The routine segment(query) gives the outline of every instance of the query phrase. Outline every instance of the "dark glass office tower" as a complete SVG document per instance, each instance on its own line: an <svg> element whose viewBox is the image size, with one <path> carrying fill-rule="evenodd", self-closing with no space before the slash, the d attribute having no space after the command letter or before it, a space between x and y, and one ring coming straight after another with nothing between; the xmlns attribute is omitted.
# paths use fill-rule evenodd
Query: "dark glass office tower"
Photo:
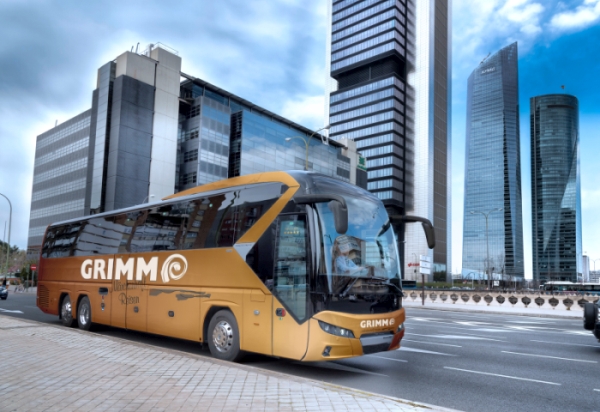
<svg viewBox="0 0 600 412"><path fill-rule="evenodd" d="M524 277L520 156L518 89L518 54L517 43L513 43L482 61L469 77L467 109L463 251L463 275L477 276L471 273L493 273L495 277Z"/></svg>
<svg viewBox="0 0 600 412"><path fill-rule="evenodd" d="M331 33L328 56L331 77L336 81L329 85L329 102L330 138L335 139L348 138L356 141L358 150L367 158L368 188L396 213L407 213L429 218L436 228L437 245L434 252L428 249L420 228L409 226L406 232L406 243L400 243L405 277L412 278L413 272L407 265L419 260L419 254L433 257L434 269L445 277L449 265L450 245L447 239L450 234L448 173L450 165L449 158L450 33L448 0L332 0L330 5Z"/></svg>
<svg viewBox="0 0 600 412"><path fill-rule="evenodd" d="M546 282L551 280L578 281L582 272L581 207L579 163L578 103L576 96L563 94L552 94L530 98L531 162L532 186L532 231L533 277L535 281Z"/></svg>

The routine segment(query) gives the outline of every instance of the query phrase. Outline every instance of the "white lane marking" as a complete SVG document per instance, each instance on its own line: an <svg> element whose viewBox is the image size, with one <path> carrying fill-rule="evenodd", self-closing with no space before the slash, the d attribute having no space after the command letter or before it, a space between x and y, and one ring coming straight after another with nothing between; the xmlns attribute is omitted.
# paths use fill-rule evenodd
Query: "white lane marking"
<svg viewBox="0 0 600 412"><path fill-rule="evenodd" d="M481 328L476 328L471 330L474 330L472 331L481 332L495 333L500 332L504 333L507 332L512 332L512 330L503 329L499 329Z"/></svg>
<svg viewBox="0 0 600 412"><path fill-rule="evenodd" d="M594 389L594 391L596 391L600 392L600 389Z"/></svg>
<svg viewBox="0 0 600 412"><path fill-rule="evenodd" d="M406 342L411 342L427 344L441 346L457 347L460 348L463 346L458 345L448 344L435 342L431 342L417 341L408 339L404 339L401 341Z"/></svg>
<svg viewBox="0 0 600 412"><path fill-rule="evenodd" d="M581 331L567 330L559 328L552 328L541 326L525 326L507 325L503 331L511 333L520 333L518 332L527 333L546 333L559 334L564 335L565 333L580 336L589 336L589 332L582 330ZM447 323L441 322L445 324L439 328L447 328L461 330L476 331L480 331L485 332L485 329L471 329L456 327L448 326ZM411 325L407 321L406 325L417 328L422 325Z"/></svg>
<svg viewBox="0 0 600 412"><path fill-rule="evenodd" d="M19 310L9 310L0 308L0 312L9 313L18 313L22 314L25 313Z"/></svg>
<svg viewBox="0 0 600 412"><path fill-rule="evenodd" d="M517 377L497 374L477 371L468 370L450 367L444 367L444 369L446 369L471 373L492 376L501 377L511 379L541 383L552 385L561 386L561 384L560 383L556 383L538 380Z"/></svg>
<svg viewBox="0 0 600 412"><path fill-rule="evenodd" d="M563 360L579 362L588 363L599 363L596 361L581 360L565 358L549 356L545 355L529 354L512 352L508 351L500 351L503 353L519 355L523 356L527 356L545 358Z"/></svg>
<svg viewBox="0 0 600 412"><path fill-rule="evenodd" d="M508 317L522 320L526 320L528 319L533 321L538 319L542 320L541 318L534 316L530 316L512 315L508 313L505 313L501 315L497 315L492 313L484 315L468 314L460 312L452 312L452 318L456 319L461 317L481 319L485 320L490 321L490 318L500 318L504 319ZM424 311L435 312L443 312L443 309L422 309L415 307L407 306L406 309L415 309ZM544 321L549 321L548 319L544 319ZM477 309L477 307L473 307L471 308ZM565 320L569 320L566 317Z"/></svg>
<svg viewBox="0 0 600 412"><path fill-rule="evenodd" d="M599 346L597 345L590 345L582 344L568 343L564 343L545 341L535 340L531 340L531 342L546 343L552 344L553 345L557 344L562 345L575 346L592 347L596 348Z"/></svg>
<svg viewBox="0 0 600 412"><path fill-rule="evenodd" d="M402 347L397 350L401 351L412 352L420 353L437 355L446 356L458 356L456 355L443 353L431 351L424 350L411 348L403 347Z"/></svg>
<svg viewBox="0 0 600 412"><path fill-rule="evenodd" d="M525 324L553 324L556 322L540 321L505 321L506 323Z"/></svg>
<svg viewBox="0 0 600 412"><path fill-rule="evenodd" d="M411 333L407 333L406 335L416 336L420 336L436 338L445 339L468 340L485 340L501 342L508 342L505 340L501 340L483 337L475 335L464 334L460 335L430 335Z"/></svg>
<svg viewBox="0 0 600 412"><path fill-rule="evenodd" d="M456 330L474 331L476 331L479 329L451 326L446 322L438 322L443 324L439 328L453 329ZM511 329L506 329L501 331L505 332L515 332L515 330ZM412 327L413 325L409 324L411 323L406 323L406 326L408 326ZM424 325L415 325L417 327L422 326ZM435 323L437 322L432 322Z"/></svg>
<svg viewBox="0 0 600 412"><path fill-rule="evenodd" d="M408 363L408 361L406 360L390 358L386 357L371 355L371 357L382 359L394 361Z"/></svg>

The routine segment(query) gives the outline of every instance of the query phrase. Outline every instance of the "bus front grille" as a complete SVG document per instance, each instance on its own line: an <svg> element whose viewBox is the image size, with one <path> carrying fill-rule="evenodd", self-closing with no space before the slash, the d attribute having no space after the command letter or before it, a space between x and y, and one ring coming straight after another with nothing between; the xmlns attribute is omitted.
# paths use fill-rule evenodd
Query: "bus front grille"
<svg viewBox="0 0 600 412"><path fill-rule="evenodd" d="M362 335L360 339L362 346L363 350L363 354L368 354L380 352L385 351L389 348L394 336L393 332L382 332L380 333L375 333Z"/></svg>

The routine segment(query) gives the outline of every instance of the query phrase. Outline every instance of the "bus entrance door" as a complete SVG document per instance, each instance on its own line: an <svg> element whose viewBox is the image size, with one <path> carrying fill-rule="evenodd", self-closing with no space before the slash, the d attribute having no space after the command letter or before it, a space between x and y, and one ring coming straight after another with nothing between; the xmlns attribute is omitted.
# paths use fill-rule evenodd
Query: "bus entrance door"
<svg viewBox="0 0 600 412"><path fill-rule="evenodd" d="M113 292L111 300L112 305L111 316L111 326L119 327L141 331L146 331L147 325L147 315L146 311L147 293L147 289L144 281L145 277L140 281L136 281L134 271L136 258L130 255L115 255L115 272L119 272L117 277L113 280Z"/></svg>
<svg viewBox="0 0 600 412"><path fill-rule="evenodd" d="M303 358L306 352L308 343L307 301L308 269L308 259L306 215L302 214L281 215L278 226L275 253L273 315L273 355L298 360Z"/></svg>

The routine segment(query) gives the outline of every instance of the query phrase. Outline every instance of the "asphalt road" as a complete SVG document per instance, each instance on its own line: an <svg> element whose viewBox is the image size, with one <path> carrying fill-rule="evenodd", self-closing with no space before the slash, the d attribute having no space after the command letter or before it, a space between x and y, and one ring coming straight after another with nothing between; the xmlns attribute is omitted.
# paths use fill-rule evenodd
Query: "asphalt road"
<svg viewBox="0 0 600 412"><path fill-rule="evenodd" d="M583 329L581 320L438 311L409 308L407 312L407 332L401 350L334 362L304 363L254 355L246 357L242 362L248 365L430 404L467 411L498 411L517 410L540 411L558 410L567 411L600 411L600 345L589 331ZM209 352L195 343L97 325L93 332L163 347L210 356ZM7 315L59 325L57 317L43 314L35 305L35 295L11 294L7 301L0 301L0 313Z"/></svg>

